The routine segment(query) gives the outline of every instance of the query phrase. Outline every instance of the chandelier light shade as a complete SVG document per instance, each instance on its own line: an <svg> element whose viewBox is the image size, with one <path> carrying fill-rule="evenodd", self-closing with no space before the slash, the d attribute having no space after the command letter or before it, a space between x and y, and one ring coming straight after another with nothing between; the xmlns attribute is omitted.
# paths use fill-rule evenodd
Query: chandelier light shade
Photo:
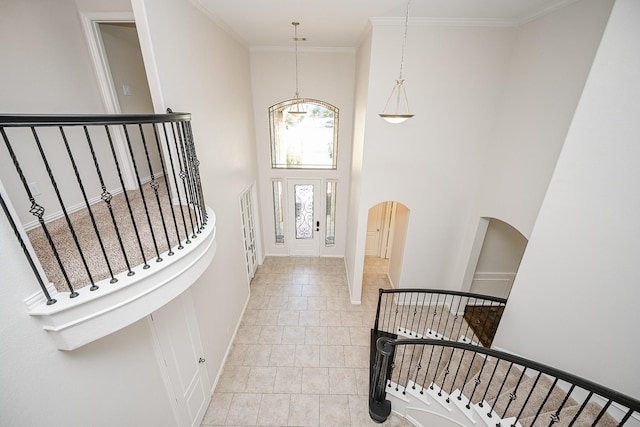
<svg viewBox="0 0 640 427"><path fill-rule="evenodd" d="M403 42L401 56L399 77L396 79L395 84L385 105L383 112L378 115L388 122L394 124L402 123L415 116L410 113L409 105L403 78L403 68L404 58L407 36L409 13L409 8L410 0L408 0L406 10Z"/></svg>
<svg viewBox="0 0 640 427"><path fill-rule="evenodd" d="M295 56L295 105L294 109L289 109L288 114L295 116L301 116L306 115L307 112L301 107L300 103L298 83L299 83L298 58L298 43L301 41L306 41L306 38L299 38L297 33L297 29L300 24L299 22L292 22L294 29Z"/></svg>

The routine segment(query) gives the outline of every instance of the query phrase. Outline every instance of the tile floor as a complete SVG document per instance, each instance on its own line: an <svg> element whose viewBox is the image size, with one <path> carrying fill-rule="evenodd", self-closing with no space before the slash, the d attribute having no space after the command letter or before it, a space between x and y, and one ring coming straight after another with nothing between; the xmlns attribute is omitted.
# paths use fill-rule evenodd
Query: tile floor
<svg viewBox="0 0 640 427"><path fill-rule="evenodd" d="M362 304L351 305L342 258L267 257L252 282L250 300L203 422L202 426L375 426L368 414L369 338L374 319L379 288L389 286L386 276L387 267L386 260L367 257L364 270ZM393 414L383 425L394 426L411 426L409 422Z"/></svg>

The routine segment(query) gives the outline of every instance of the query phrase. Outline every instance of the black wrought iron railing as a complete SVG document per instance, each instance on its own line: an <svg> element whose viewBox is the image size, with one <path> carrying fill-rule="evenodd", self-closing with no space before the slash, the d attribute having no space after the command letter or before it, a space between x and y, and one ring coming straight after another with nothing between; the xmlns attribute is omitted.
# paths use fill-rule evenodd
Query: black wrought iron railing
<svg viewBox="0 0 640 427"><path fill-rule="evenodd" d="M380 289L376 316L373 331L376 338L381 335L393 337L403 336L409 338L426 338L458 340L471 343L478 343L490 347L507 300L502 298L465 292L434 289Z"/></svg>
<svg viewBox="0 0 640 427"><path fill-rule="evenodd" d="M53 283L57 289L75 299L79 287L89 286L92 291L99 289L99 282L117 283L119 274L134 275L137 265L146 270L151 267L150 261L163 262L163 255L170 256L197 237L207 222L207 217L189 114L168 111L165 115L0 115L0 132L3 150L0 174L6 194L2 198L3 208L37 276L49 305L56 302L46 290L44 281ZM18 218L13 218L6 203L9 198ZM46 277L36 267L34 256L38 258ZM25 235L31 244L32 252L25 242Z"/></svg>
<svg viewBox="0 0 640 427"><path fill-rule="evenodd" d="M482 419L490 425L533 426L621 426L632 420L637 424L640 411L640 401L611 389L555 368L507 353L459 342L428 339L394 339L382 337L376 342L376 358L371 377L369 403L371 417L378 422L384 422L391 409L391 403L386 398L388 391L401 395L414 394L426 400L437 401L445 407L455 405L468 413L470 418Z"/></svg>

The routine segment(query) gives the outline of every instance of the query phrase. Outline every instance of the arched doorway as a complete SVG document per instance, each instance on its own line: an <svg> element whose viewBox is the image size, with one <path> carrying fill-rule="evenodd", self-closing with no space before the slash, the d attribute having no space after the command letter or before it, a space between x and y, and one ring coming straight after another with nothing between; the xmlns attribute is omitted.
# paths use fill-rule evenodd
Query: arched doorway
<svg viewBox="0 0 640 427"><path fill-rule="evenodd" d="M399 286L410 211L404 204L394 201L384 201L370 208L368 214L363 276L363 287L373 289L395 287Z"/></svg>
<svg viewBox="0 0 640 427"><path fill-rule="evenodd" d="M481 218L476 237L476 241L481 244L477 253L477 258L470 260L474 263L472 276L468 278L468 288L471 292L499 297L508 298L528 241L517 229L505 222L495 218Z"/></svg>

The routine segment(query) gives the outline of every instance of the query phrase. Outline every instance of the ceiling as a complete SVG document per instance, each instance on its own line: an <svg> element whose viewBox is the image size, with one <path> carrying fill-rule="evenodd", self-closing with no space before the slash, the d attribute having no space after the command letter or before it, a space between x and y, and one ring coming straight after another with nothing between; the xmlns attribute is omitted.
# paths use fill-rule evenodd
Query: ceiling
<svg viewBox="0 0 640 427"><path fill-rule="evenodd" d="M394 18L402 23L406 10L406 0L197 0L193 0L201 3L221 26L235 34L236 38L249 47L265 47L292 46L293 31L292 21L299 21L298 37L306 37L305 47L357 47L371 18ZM437 20L476 21L514 25L578 0L412 0L410 7L410 18L424 18Z"/></svg>

